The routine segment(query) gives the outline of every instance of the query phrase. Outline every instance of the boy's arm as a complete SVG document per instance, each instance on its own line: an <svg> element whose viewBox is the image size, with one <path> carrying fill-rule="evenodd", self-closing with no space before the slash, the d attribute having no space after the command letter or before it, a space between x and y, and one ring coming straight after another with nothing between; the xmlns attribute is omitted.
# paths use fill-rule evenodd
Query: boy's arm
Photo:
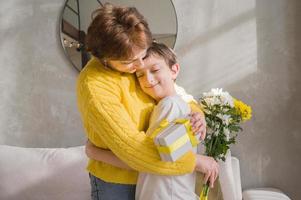
<svg viewBox="0 0 301 200"><path fill-rule="evenodd" d="M188 103L191 109L191 119L190 121L192 125L194 133L195 132L200 132L201 134L201 139L204 140L206 135L206 124L204 112L202 110L200 106L197 102L193 97L193 96L186 93L185 89L179 86L175 83L175 88L177 93L182 99ZM211 157L206 156L202 155L197 155L197 159L196 170L205 174L204 180L205 182L210 181L210 187L213 188L214 181L215 181L219 173L218 170L218 165L216 161ZM200 127L198 128L195 127Z"/></svg>
<svg viewBox="0 0 301 200"><path fill-rule="evenodd" d="M85 152L87 156L91 159L104 162L112 165L116 167L117 167L129 170L134 170L116 156L112 151L103 149L95 146L95 145L88 140L86 143L85 148Z"/></svg>

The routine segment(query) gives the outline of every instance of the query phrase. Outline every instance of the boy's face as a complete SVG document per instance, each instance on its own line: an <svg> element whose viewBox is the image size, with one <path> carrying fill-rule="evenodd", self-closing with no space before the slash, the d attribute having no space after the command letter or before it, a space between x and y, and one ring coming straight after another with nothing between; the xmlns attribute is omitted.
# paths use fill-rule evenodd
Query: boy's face
<svg viewBox="0 0 301 200"><path fill-rule="evenodd" d="M177 64L173 65L170 70L170 67L166 63L164 59L156 55L149 55L144 61L144 65L141 69L137 70L136 75L139 81L141 87L144 92L152 97L156 100L159 101L165 97L175 95L174 81L178 75L179 69L179 65Z"/></svg>

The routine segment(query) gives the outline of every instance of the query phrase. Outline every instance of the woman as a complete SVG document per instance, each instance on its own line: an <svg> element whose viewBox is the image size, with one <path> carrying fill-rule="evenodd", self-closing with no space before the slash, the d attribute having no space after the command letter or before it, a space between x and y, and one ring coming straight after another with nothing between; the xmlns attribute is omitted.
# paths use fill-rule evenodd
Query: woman
<svg viewBox="0 0 301 200"><path fill-rule="evenodd" d="M178 175L190 173L196 169L204 173L209 177L212 171L216 171L215 161L198 156L192 153L188 153L175 163L162 162L151 139L147 137L143 131L147 129L150 114L154 105L154 101L150 97L143 93L133 73L144 64L143 59L152 41L152 37L147 23L141 14L134 8L116 7L106 3L103 8L96 10L93 20L88 29L87 38L87 46L94 57L90 60L80 74L78 79L77 88L78 105L88 139L98 147L111 150L114 154L129 166L137 171L118 168L108 164L90 159L87 168L90 174L92 193L92 199L102 199L106 200L121 199L134 199L138 171L166 175ZM204 117L199 114L193 113L191 122L195 131L205 131ZM197 106L192 103L190 108L197 110Z"/></svg>

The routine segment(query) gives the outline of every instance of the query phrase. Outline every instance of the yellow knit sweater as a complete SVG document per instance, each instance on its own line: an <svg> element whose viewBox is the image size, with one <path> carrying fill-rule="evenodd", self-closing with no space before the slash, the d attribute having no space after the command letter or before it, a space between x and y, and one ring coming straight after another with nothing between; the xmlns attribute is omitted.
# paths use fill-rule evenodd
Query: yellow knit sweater
<svg viewBox="0 0 301 200"><path fill-rule="evenodd" d="M158 153L152 140L144 132L147 128L150 115L154 105L153 100L142 91L134 75L132 74L122 73L105 68L96 58L92 58L81 72L78 79L77 86L77 93L78 105L81 116L87 137L97 146L102 148L109 149L117 156L135 170L131 171L115 167L108 164L90 159L87 168L89 172L107 182L127 184L136 184L138 174L136 171L151 173L166 175L178 175L193 172L195 165L195 155L192 153L188 153L175 163L161 161Z"/></svg>

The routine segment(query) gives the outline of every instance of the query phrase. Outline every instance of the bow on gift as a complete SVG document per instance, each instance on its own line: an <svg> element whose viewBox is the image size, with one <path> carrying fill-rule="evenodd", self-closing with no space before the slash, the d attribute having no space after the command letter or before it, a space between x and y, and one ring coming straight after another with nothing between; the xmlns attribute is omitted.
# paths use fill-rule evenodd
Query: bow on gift
<svg viewBox="0 0 301 200"><path fill-rule="evenodd" d="M182 118L174 120L171 124L167 119L162 120L160 123L158 128L152 133L151 138L153 139L160 133L170 125L174 123L175 124L180 124L184 125L187 133L180 137L174 142L171 145L167 146L156 145L157 148L160 153L169 153L169 154L173 152L183 145L189 141L191 142L192 146L193 147L197 146L197 145L199 142L199 140L197 140L192 131L191 126L189 119L183 118Z"/></svg>

